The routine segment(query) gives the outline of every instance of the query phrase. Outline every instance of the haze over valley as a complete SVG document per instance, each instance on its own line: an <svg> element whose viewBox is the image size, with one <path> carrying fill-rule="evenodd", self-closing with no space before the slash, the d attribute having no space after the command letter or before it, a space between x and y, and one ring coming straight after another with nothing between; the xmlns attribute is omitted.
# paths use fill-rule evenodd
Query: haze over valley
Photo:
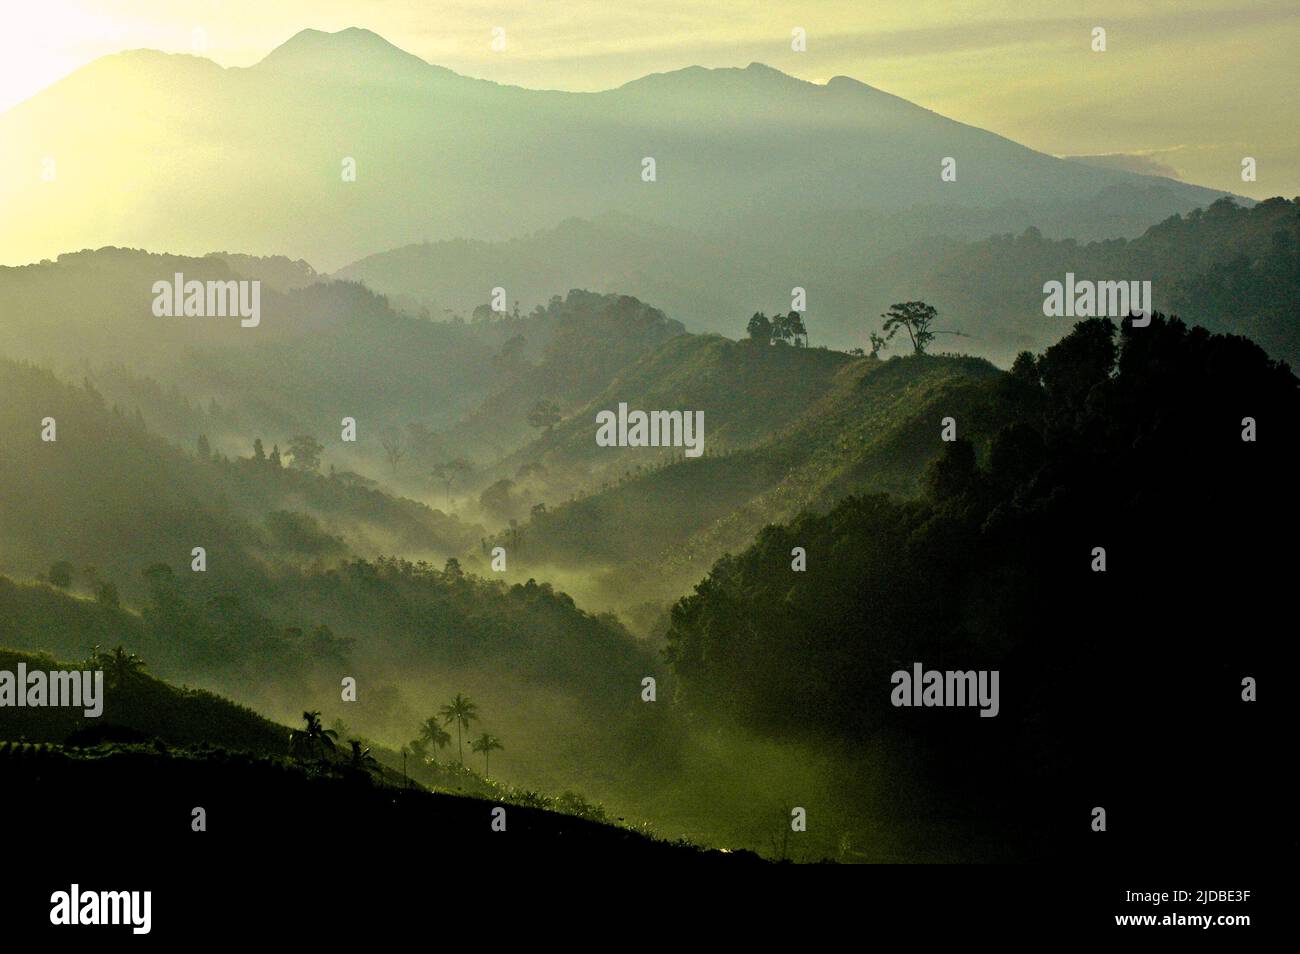
<svg viewBox="0 0 1300 954"><path fill-rule="evenodd" d="M162 816L194 789L219 792L245 838L340 824L397 844L430 827L449 853L482 851L474 825L505 805L520 857L733 866L769 861L1086 863L1101 856L1074 814L1104 799L1142 838L1116 837L1111 858L1225 856L1268 832L1265 812L1186 836L1204 802L1238 805L1227 780L1204 780L1188 739L1227 744L1267 779L1274 761L1240 680L1276 665L1274 601L1288 567L1261 555L1260 527L1291 539L1299 348L1300 203L1243 177L1241 193L1186 182L1170 167L1078 152L1053 156L842 74L814 82L761 63L659 70L603 90L531 88L462 75L360 27L302 30L246 66L154 49L125 49L90 61L0 113L0 667L106 672L103 718L54 707L0 708L0 758L23 811L62 824L80 786L98 786L112 811L161 844L171 837ZM1099 742L1168 717L1187 730L1156 753ZM930 669L1002 694L938 699L918 685ZM1070 318L1044 308L1048 284L1070 282ZM265 789L265 813L237 801L245 786ZM1132 284L1151 299L1109 309Z"/></svg>

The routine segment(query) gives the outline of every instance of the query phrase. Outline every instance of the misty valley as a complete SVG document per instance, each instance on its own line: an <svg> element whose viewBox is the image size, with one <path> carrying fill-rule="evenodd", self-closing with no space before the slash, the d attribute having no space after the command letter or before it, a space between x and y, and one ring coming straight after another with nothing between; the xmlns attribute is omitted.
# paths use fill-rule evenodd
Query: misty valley
<svg viewBox="0 0 1300 954"><path fill-rule="evenodd" d="M4 217L0 272L0 792L22 838L111 827L113 859L256 869L266 853L301 870L296 905L333 871L331 852L379 853L367 878L479 859L602 872L624 865L732 872L789 863L1033 863L1067 868L1230 859L1276 840L1272 676L1288 663L1300 394L1300 201L1039 152L840 75L811 82L767 66L661 71L597 93L526 89L437 68L365 29L299 33L247 67L137 49L98 58L0 114ZM109 923L108 884L65 870L58 925ZM168 905L134 896L114 925L164 919ZM58 177L38 176L45 153L58 154Z"/></svg>
<svg viewBox="0 0 1300 954"><path fill-rule="evenodd" d="M49 707L2 708L9 759L71 759L67 772L105 772L113 759L76 764L91 752L168 751L207 763L226 751L290 766L306 780L429 791L573 816L662 838L792 860L1023 860L1079 850L1047 838L1055 784L1072 772L1154 775L1154 769L1088 761L1061 739L1093 702L1157 671L1163 634L1205 632L1216 611L1148 599L1207 571L1166 555L1248 551L1242 537L1280 486L1295 393L1289 372L1243 338L1217 337L1157 314L1146 325L1093 318L1006 372L978 359L917 353L887 359L682 332L635 300L574 292L530 316L466 323L461 353L422 349L423 382L438 382L438 363L478 364L492 392L462 421L424 427L373 424L426 406L356 389L344 417L337 402L267 404L286 394L309 395L321 367L297 362L320 334L292 316L294 292L262 322L259 352L124 375L133 330L154 316L125 313L117 348L82 366L80 384L22 360L2 364L7 575L0 596L11 671L65 668L108 677L101 717ZM384 334L333 359L340 389L412 354L426 324L375 301ZM706 406L714 436L698 456L674 437L672 412L658 412L666 441L632 440L628 407ZM40 267L53 322L32 323L28 354L77 317L78 281L60 265ZM775 409L751 391L756 373L801 396L775 432L762 423ZM1222 660L1225 700L1259 648L1245 633ZM1066 664L1076 644L1100 660L1109 641L1125 646L1125 671ZM616 341L617 364L575 373L573 363ZM1181 516L1223 508L1240 518L1193 531ZM1249 559L1218 571L1229 581L1261 572ZM232 820L219 803L202 806L215 831ZM957 777L978 778L979 797L958 796ZM1144 708L1183 684L1161 678ZM350 294L352 286L324 281L314 295ZM537 356L504 358L522 336ZM1259 434L1240 425L1243 407L1264 423ZM1133 630L1155 634L1149 648L1130 643ZM275 431L256 421L295 417ZM785 834L796 809L805 827Z"/></svg>

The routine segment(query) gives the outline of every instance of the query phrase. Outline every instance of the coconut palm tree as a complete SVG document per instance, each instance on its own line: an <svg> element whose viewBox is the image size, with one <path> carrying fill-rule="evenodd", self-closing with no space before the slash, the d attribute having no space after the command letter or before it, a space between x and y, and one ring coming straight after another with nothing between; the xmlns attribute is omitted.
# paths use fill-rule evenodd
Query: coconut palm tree
<svg viewBox="0 0 1300 954"><path fill-rule="evenodd" d="M456 723L459 757L461 764L463 764L463 753L462 732L468 731L470 722L478 718L476 704L458 693L450 704L442 706L439 711L439 715L443 718L444 724Z"/></svg>
<svg viewBox="0 0 1300 954"><path fill-rule="evenodd" d="M323 757L325 752L335 750L338 733L334 730L324 728L321 722L321 712L313 710L303 713L305 728L300 730L292 730L290 737L291 750L304 750L309 754Z"/></svg>
<svg viewBox="0 0 1300 954"><path fill-rule="evenodd" d="M145 667L145 661L135 653L128 653L122 645L118 645L111 653L99 653L97 662L106 670L110 684L116 688L121 688L136 677Z"/></svg>
<svg viewBox="0 0 1300 954"><path fill-rule="evenodd" d="M350 748L350 767L359 771L365 771L377 767L378 763L370 754L372 748L368 747L363 750L361 741L356 739L349 740Z"/></svg>
<svg viewBox="0 0 1300 954"><path fill-rule="evenodd" d="M472 742L472 750L484 754L485 758L485 779L489 773L489 766L490 752L493 750L503 750L503 746L499 739L485 732L480 737Z"/></svg>
<svg viewBox="0 0 1300 954"><path fill-rule="evenodd" d="M419 740L432 748L436 757L437 752L450 744L451 736L434 717L430 717L421 724Z"/></svg>

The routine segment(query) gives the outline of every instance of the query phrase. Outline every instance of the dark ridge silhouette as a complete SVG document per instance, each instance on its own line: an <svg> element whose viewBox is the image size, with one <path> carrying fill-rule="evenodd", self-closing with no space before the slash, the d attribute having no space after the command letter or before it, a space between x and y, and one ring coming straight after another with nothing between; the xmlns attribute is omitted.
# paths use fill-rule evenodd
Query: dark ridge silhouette
<svg viewBox="0 0 1300 954"><path fill-rule="evenodd" d="M1247 339L1218 336L1158 315L1143 329L1092 318L1037 358L1025 353L1010 373L983 385L987 405L1006 407L1006 422L994 435L951 442L927 472L925 498L851 497L827 512L765 529L747 551L724 558L673 611L666 640L685 702L700 711L725 714L776 738L799 732L839 739L848 751L875 752L926 781L917 793L898 790L916 813L948 819L927 837L971 844L988 835L1029 859L1056 862L1148 857L1228 859L1272 837L1276 816L1263 809L1281 795L1277 739L1268 729L1280 703L1242 702L1243 680L1292 671L1295 650L1282 631L1290 569L1284 554L1298 528L1292 500L1300 406L1296 377ZM936 669L1001 671L1001 713L987 720L968 710L892 707L891 673L916 663ZM796 544L821 561L816 573L791 573L790 554ZM1106 807L1112 836L1097 837L1088 827L1093 806ZM1247 416L1260 428L1258 441L1242 440ZM1106 571L1093 572L1094 547L1105 548ZM1261 533L1282 549L1259 546Z"/></svg>

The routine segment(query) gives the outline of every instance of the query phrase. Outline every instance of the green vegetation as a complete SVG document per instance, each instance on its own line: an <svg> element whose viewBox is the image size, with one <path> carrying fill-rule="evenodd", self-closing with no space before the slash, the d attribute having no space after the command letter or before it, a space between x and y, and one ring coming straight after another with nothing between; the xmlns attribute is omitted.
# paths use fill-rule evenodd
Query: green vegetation
<svg viewBox="0 0 1300 954"><path fill-rule="evenodd" d="M444 706L439 710L439 714L443 719L445 724L455 724L457 731L457 742L460 764L464 763L462 732L467 731L472 721L478 718L476 711L478 707L472 702L458 693L451 703Z"/></svg>
<svg viewBox="0 0 1300 954"><path fill-rule="evenodd" d="M373 553L393 545L446 557L467 547L482 531L413 501L394 498L338 475L328 476L280 467L271 459L249 457L205 459L189 455L149 432L140 418L108 405L91 383L75 388L30 365L0 359L0 427L12 437L11 452L0 457L0 488L7 500L5 569L33 574L57 561L96 566L128 602L141 598L146 588L141 572L151 564L188 565L193 545L207 551L207 579L248 589L260 575L259 567L340 555L339 535ZM58 422L57 441L42 442L39 422L49 416Z"/></svg>
<svg viewBox="0 0 1300 954"><path fill-rule="evenodd" d="M347 750L335 753L335 732L322 726L319 712L304 712L305 728L292 732L212 693L171 687L133 668L133 678L110 680L103 718L85 720L79 710L48 708L6 709L0 725L0 769L6 781L6 807L43 832L75 813L85 791L94 791L96 812L131 818L134 845L173 844L190 821L177 809L202 791L206 825L249 845L270 837L281 845L309 848L322 830L363 824L372 836L405 837L411 830L439 831L439 850L466 850L486 841L489 807L508 805L510 830L523 836L521 847L532 851L543 845L566 858L641 855L662 861L690 862L715 857L690 846L653 840L613 820L602 808L573 793L552 796L493 783L459 767L446 791L471 789L473 796L431 794L382 765L360 739L350 739ZM20 661L30 668L74 670L80 667L43 654L18 653L0 647L0 669L13 669ZM484 733L474 744L484 755L501 748L500 741ZM85 665L123 664L124 656L115 652Z"/></svg>
<svg viewBox="0 0 1300 954"><path fill-rule="evenodd" d="M53 655L0 648L0 670L15 671L20 662L32 670L77 670L101 668L106 670L104 712L99 718L86 718L80 708L5 708L0 719L0 738L38 743L95 745L99 740L125 739L143 742L155 739L171 748L200 748L211 746L258 755L286 755L288 732L247 708L205 690L174 687L143 672L143 661L119 648L108 654L96 654L80 663L58 661Z"/></svg>
<svg viewBox="0 0 1300 954"><path fill-rule="evenodd" d="M0 359L0 426L19 437L0 465L7 505L0 593L0 644L72 658L103 658L112 693L136 693L158 717L108 725L84 741L124 746L113 765L143 765L153 738L211 767L221 760L190 752L205 741L326 784L414 786L613 821L706 845L748 848L805 861L1000 860L1042 856L1052 791L1005 792L998 779L1092 771L1093 763L1041 742L1041 727L1071 724L1045 701L1009 702L993 729L978 737L922 714L909 724L872 687L910 661L996 666L1055 691L1067 661L1044 652L1037 636L1062 625L1044 604L1089 607L1092 594L1049 585L1067 539L1106 533L1112 551L1147 549L1115 514L1193 549L1173 515L1238 504L1205 491L1249 482L1268 501L1286 465L1261 452L1249 471L1225 471L1246 415L1278 434L1291 378L1252 345L1161 320L1119 349L1097 322L1004 373L980 358L932 352L936 318L922 302L898 306L914 353L887 359L798 346L805 317L755 315L747 340L688 334L661 312L631 298L574 291L539 308L438 326L440 359L478 368L456 424L439 425L414 392L358 426L367 448L352 461L332 430L335 406L268 430L270 384L222 357L206 382L220 398L196 403L166 377L198 370L100 366L78 387L27 363ZM706 410L705 455L597 447L591 436L596 411L618 406ZM356 285L286 275L285 307L339 309L363 341L382 326L397 349L435 347L426 319L400 314ZM159 731L177 704L150 673L236 698L286 724L226 732ZM1099 491L1109 485L1176 487L1177 511ZM140 254L105 250L47 268L140 267ZM798 840L786 835L792 805L814 812L819 825ZM306 367L289 361L278 372L300 399L310 391ZM1205 426L1230 434L1230 445L1188 457ZM60 745L85 727L74 720L26 737ZM1096 645L1092 633L1069 627L1061 645ZM1070 627L1099 623L1101 608L1072 612ZM42 417L58 419L58 441L40 441ZM494 573L489 553L506 546L510 571ZM965 770L985 794L960 802ZM356 702L340 702L340 680L356 679ZM945 418L955 420L957 442L939 440ZM796 546L816 572L791 570ZM657 681L657 702L642 699L645 678ZM1012 816L1027 822L1008 839Z"/></svg>
<svg viewBox="0 0 1300 954"><path fill-rule="evenodd" d="M191 824L273 873L287 918L365 922L414 912L357 904L309 854L379 848L405 870L461 872L463 857L634 863L766 858L806 862L1056 861L1129 870L1140 856L1229 858L1278 838L1256 801L1290 791L1268 773L1280 760L1265 732L1294 661L1278 621L1289 618L1300 385L1287 362L1300 361L1300 200L1252 201L1119 167L1161 168L1151 156L1049 157L841 76L812 84L767 67L675 70L600 93L543 92L465 78L352 29L298 34L257 65L223 70L204 58L137 51L96 61L0 117L0 259L32 263L0 269L0 647L0 770L7 818L32 834L113 832L105 858L181 844ZM1151 283L1150 324L1048 317L1044 289L1070 274L1087 283ZM103 672L103 711L8 703L21 666ZM609 440L609 417L629 412L689 420L694 440ZM257 322L214 314L217 287L256 284ZM212 307L150 308L151 288L207 282ZM921 689L927 671L1002 696L987 701ZM1111 834L1088 839L1088 808L1111 809ZM84 247L112 240L194 253ZM292 250L261 257L214 247ZM40 850L67 860L57 837Z"/></svg>
<svg viewBox="0 0 1300 954"><path fill-rule="evenodd" d="M852 496L826 512L765 529L745 552L721 558L692 594L674 605L666 641L683 701L696 711L716 713L776 739L804 733L838 741L863 760L869 752L923 778L923 809L965 821L964 840L995 827L1026 858L1057 850L1047 833L1068 787L1185 785L1210 800L1233 782L1209 780L1196 766L1195 747L1224 720L1241 729L1242 759L1265 758L1267 742L1245 729L1251 719L1236 700L1241 676L1264 664L1271 628L1236 625L1236 603L1181 598L1182 593L1282 592L1286 571L1282 563L1238 560L1260 526L1271 524L1289 540L1296 515L1278 511L1294 475L1289 462L1300 433L1300 395L1294 375L1245 339L1214 336L1157 315L1148 328L1117 330L1107 319L1088 320L1038 358L1025 353L1008 374L983 383L980 403L1003 420L993 434L958 436L927 469L922 499ZM951 711L891 707L890 674L919 662L961 670L1001 669L1009 700L992 724ZM1160 751L1089 743L1120 738L1135 725L1151 725L1173 710L1179 712L1180 734L1162 741ZM1243 441L1244 414L1273 433L1268 442ZM1166 821L1143 836L1176 844L1184 829ZM817 572L792 572L791 553L804 547ZM1190 825L1196 808L1173 805L1168 814ZM1194 690L1210 702L1188 708L1179 701ZM1111 557L1104 573L1097 573L1098 545ZM1196 519L1196 515L1231 513L1232 520Z"/></svg>
<svg viewBox="0 0 1300 954"><path fill-rule="evenodd" d="M792 343L806 347L808 333L802 317L798 312L792 310L787 314L776 314L770 319L762 312L755 313L748 322L746 330L749 339L759 344L783 344Z"/></svg>
<svg viewBox="0 0 1300 954"><path fill-rule="evenodd" d="M926 264L916 283L961 330L973 336L971 344L990 356L1009 359L1013 350L1045 347L1068 329L1068 322L1044 322L1042 284L1072 272L1081 279L1151 280L1155 307L1215 332L1249 336L1273 358L1300 365L1300 345L1295 334L1294 304L1300 291L1300 199L1273 198L1246 208L1224 197L1205 207L1167 218L1133 239L1115 238L1082 243L1070 238L1049 238L1036 227L966 243L946 243L938 249L916 250L907 258Z"/></svg>
<svg viewBox="0 0 1300 954"><path fill-rule="evenodd" d="M499 739L485 732L472 742L471 747L473 751L484 755L485 761L485 778L490 774L490 753L495 750L503 750L503 746Z"/></svg>
<svg viewBox="0 0 1300 954"><path fill-rule="evenodd" d="M624 473L606 489L535 513L520 531L517 565L566 569L599 568L598 585L585 590L586 599L625 610L636 602L669 601L684 593L721 554L748 545L765 524L792 519L805 509L824 509L850 493L874 491L915 494L923 468L940 450L933 437L944 416L956 415L971 437L989 436L1000 425L1004 409L986 403L982 383L998 375L996 369L979 359L921 356L883 362L812 350L751 347L704 337L670 342L675 355L663 359L668 368L681 367L681 356L694 357L695 379L717 386L707 394L692 395L700 406L718 409L706 415L706 451L717 432L738 434L753 445L692 460L670 459L657 466L629 465L631 451L620 451ZM662 392L635 398L641 407L662 407ZM750 400L757 392L771 395L771 400Z"/></svg>
<svg viewBox="0 0 1300 954"><path fill-rule="evenodd" d="M911 342L915 354L924 354L936 334L932 327L937 317L937 311L931 306L919 301L892 304L888 312L880 316L885 319L882 329L885 333L884 342L891 340L900 328L906 331ZM873 336L873 353L880 351Z"/></svg>

